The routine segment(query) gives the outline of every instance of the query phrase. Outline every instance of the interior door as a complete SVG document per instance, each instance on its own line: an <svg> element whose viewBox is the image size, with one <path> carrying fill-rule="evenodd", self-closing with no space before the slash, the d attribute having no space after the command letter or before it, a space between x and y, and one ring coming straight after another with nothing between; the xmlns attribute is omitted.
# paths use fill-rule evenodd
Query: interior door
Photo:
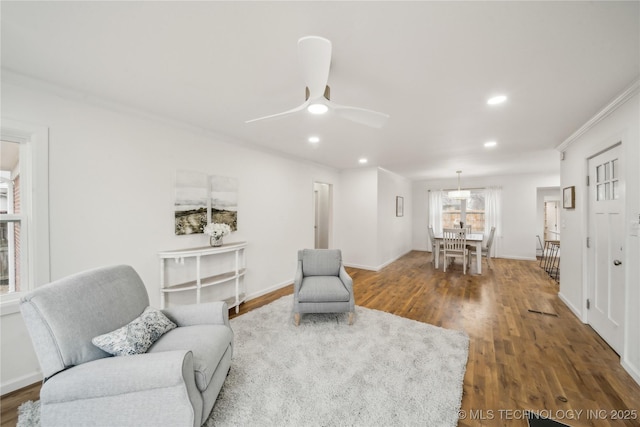
<svg viewBox="0 0 640 427"><path fill-rule="evenodd" d="M587 312L588 322L615 351L621 354L623 347L625 306L624 302L625 286L624 248L624 184L622 180L622 163L620 159L620 144L590 159L588 163L590 184L589 189L589 235L588 264L588 291Z"/></svg>
<svg viewBox="0 0 640 427"><path fill-rule="evenodd" d="M558 202L556 201L546 201L545 204L545 208L544 225L545 235L544 237L545 241L554 240L559 240L559 236L558 225L559 221Z"/></svg>

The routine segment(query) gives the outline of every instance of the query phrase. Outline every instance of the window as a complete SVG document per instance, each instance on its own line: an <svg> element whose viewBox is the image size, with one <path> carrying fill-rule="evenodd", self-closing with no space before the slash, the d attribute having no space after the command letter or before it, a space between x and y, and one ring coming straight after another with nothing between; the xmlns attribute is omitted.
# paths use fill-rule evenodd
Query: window
<svg viewBox="0 0 640 427"><path fill-rule="evenodd" d="M442 228L451 228L463 222L467 227L470 226L472 232L484 232L485 228L485 190L471 190L471 198L459 200L449 198L445 193L442 198Z"/></svg>
<svg viewBox="0 0 640 427"><path fill-rule="evenodd" d="M0 141L0 254L0 295L20 291L21 287L21 268L24 264L21 254L22 242L22 231L25 218L21 209L21 200L20 147L18 143Z"/></svg>
<svg viewBox="0 0 640 427"><path fill-rule="evenodd" d="M49 281L49 222L48 199L48 128L25 123L2 117L0 132L0 302L2 306L2 316L19 311L18 302L21 294Z"/></svg>

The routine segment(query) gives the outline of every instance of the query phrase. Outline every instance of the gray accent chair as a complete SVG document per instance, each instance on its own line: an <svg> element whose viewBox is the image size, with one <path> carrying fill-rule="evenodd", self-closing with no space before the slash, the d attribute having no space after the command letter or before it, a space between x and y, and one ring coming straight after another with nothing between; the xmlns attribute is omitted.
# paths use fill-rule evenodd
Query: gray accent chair
<svg viewBox="0 0 640 427"><path fill-rule="evenodd" d="M300 322L300 316L304 313L334 313L349 312L348 323L353 324L355 302L353 290L353 281L346 271L342 262L341 251L336 249L306 249L298 251L298 261L296 275L294 281L294 321L297 327Z"/></svg>
<svg viewBox="0 0 640 427"><path fill-rule="evenodd" d="M40 393L42 426L179 426L200 427L207 419L229 371L233 349L233 333L230 327L227 304L223 302L177 306L162 311L178 327L165 334L143 354L115 357L92 344L93 337L118 329L138 317L150 303L143 281L132 267L122 265L102 268L76 274L41 287L22 298L20 308L35 349L44 377Z"/></svg>

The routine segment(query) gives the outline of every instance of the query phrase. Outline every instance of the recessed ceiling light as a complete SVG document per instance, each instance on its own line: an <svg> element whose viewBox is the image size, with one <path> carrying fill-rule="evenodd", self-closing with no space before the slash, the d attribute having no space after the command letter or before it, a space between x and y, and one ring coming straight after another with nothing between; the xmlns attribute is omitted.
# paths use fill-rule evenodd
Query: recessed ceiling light
<svg viewBox="0 0 640 427"><path fill-rule="evenodd" d="M318 143L320 140L321 139L317 136L310 136L308 139L309 142L312 143Z"/></svg>
<svg viewBox="0 0 640 427"><path fill-rule="evenodd" d="M485 147L490 148L494 147L498 144L497 143L496 141L488 141L484 143L484 145Z"/></svg>
<svg viewBox="0 0 640 427"><path fill-rule="evenodd" d="M369 161L365 158L360 158L359 161L360 164L365 164Z"/></svg>
<svg viewBox="0 0 640 427"><path fill-rule="evenodd" d="M504 95L498 95L488 99L487 104L492 105L500 104L506 101L507 97Z"/></svg>
<svg viewBox="0 0 640 427"><path fill-rule="evenodd" d="M319 103L315 104L312 104L307 107L307 109L310 113L315 114L322 114L326 113L329 109L327 105Z"/></svg>

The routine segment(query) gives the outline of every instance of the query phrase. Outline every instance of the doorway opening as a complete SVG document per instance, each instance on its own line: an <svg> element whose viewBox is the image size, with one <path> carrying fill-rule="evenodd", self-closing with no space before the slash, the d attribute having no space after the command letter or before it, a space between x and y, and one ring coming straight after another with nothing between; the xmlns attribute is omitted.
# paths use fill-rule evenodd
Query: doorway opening
<svg viewBox="0 0 640 427"><path fill-rule="evenodd" d="M544 241L555 240L559 240L560 234L559 226L560 216L559 205L559 201L545 201L544 206Z"/></svg>
<svg viewBox="0 0 640 427"><path fill-rule="evenodd" d="M536 229L536 257L539 259L544 258L546 242L557 242L560 240L561 226L560 217L562 193L560 187L537 187Z"/></svg>
<svg viewBox="0 0 640 427"><path fill-rule="evenodd" d="M314 249L328 249L330 244L330 234L332 211L332 196L333 188L332 184L318 182L314 182Z"/></svg>

